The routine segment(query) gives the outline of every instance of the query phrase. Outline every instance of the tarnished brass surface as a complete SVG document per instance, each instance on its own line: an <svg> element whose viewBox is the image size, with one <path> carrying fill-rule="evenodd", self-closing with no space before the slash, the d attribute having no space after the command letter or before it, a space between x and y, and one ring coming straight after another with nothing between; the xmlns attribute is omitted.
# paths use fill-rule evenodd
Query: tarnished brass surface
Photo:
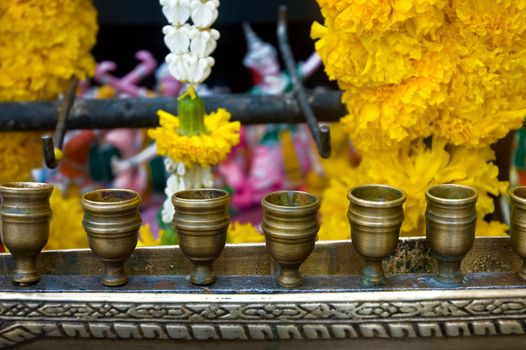
<svg viewBox="0 0 526 350"><path fill-rule="evenodd" d="M407 200L405 194L401 189L386 185L371 184L352 188L347 192L347 197L350 203L348 211L348 218L351 228L353 245L358 253L365 258L365 264L362 271L362 283L366 286L378 285L384 282L385 276L382 266L382 260L393 253L397 247L401 225L404 219L403 203Z"/></svg>
<svg viewBox="0 0 526 350"><path fill-rule="evenodd" d="M49 200L54 187L50 184L31 182L13 182L0 185L0 192L2 203L0 212L2 220L2 240L14 258L13 281L21 285L27 285L38 281L40 277L37 271L36 262L37 257L47 242L49 234L49 222L51 215Z"/></svg>
<svg viewBox="0 0 526 350"><path fill-rule="evenodd" d="M281 191L267 194L262 201L264 213L262 228L265 234L266 246L270 254L280 266L280 273L276 280L282 287L296 287L302 285L302 279L299 268L311 253L314 247L317 234L319 230L317 215L320 204L318 197L308 193L297 191Z"/></svg>
<svg viewBox="0 0 526 350"><path fill-rule="evenodd" d="M513 249L521 258L524 262L521 269L518 272L519 277L526 280L526 186L514 188L510 195L512 207L510 231Z"/></svg>
<svg viewBox="0 0 526 350"><path fill-rule="evenodd" d="M215 286L208 288L191 286L188 291L167 288L153 276L145 280L137 276L131 276L129 285L118 289L101 287L96 290L84 291L73 285L54 291L50 282L44 289L33 286L34 290L11 287L0 287L0 348L10 348L20 343L43 340L70 339L69 348L75 348L76 341L84 339L114 340L113 348L120 348L137 340L149 341L148 348L165 348L168 340L185 348L205 348L207 341L213 341L212 346L227 341L249 345L253 342L284 345L291 341L318 342L319 348L330 348L331 341L347 341L336 348L353 348L354 341L372 339L390 341L419 339L423 346L428 339L442 339L444 348L448 346L447 340L485 336L486 344L499 344L499 336L526 335L526 290L522 281L514 274L477 274L468 276L466 288L442 287L438 289L426 282L431 280L430 275L391 276L388 281L398 284L366 289L360 287L359 276L350 276L336 279L331 283L336 288L320 288L320 281L331 282L330 277L306 278L305 283L314 287L290 289L270 285L265 289L246 291L248 284L261 285L260 280L270 280L261 276L253 279L238 276L231 278L231 289L225 292ZM175 276L163 276L173 286L180 286L184 280ZM55 280L68 281L68 276L55 276ZM44 276L38 284L43 284L51 276ZM486 286L487 281L498 282L493 286ZM518 344L525 339L517 339Z"/></svg>
<svg viewBox="0 0 526 350"><path fill-rule="evenodd" d="M102 279L102 283L107 286L120 286L127 282L128 278L124 270L124 264L135 248L138 240L138 231L142 221L138 210L141 200L140 196L134 191L122 189L101 189L84 194L81 201L84 212L83 226L88 236L89 245L94 254L102 261L104 268Z"/></svg>
<svg viewBox="0 0 526 350"><path fill-rule="evenodd" d="M360 274L364 261L355 250L350 240L344 241L317 241L313 251L301 267L300 272L305 275L340 275ZM462 273L495 272L506 272L517 271L522 265L522 260L513 252L510 237L477 237L473 246L462 262ZM225 248L214 264L216 273L221 276L244 275L277 275L280 267L274 263L263 242L254 244L226 244ZM140 247L135 249L126 265L126 273L136 275L188 275L191 271L191 264L182 252L179 246L160 246L158 247ZM80 249L76 250L66 250L44 251L39 255L37 267L40 274L59 275L81 275L96 276L101 274L102 266L90 249ZM431 256L425 237L401 237L398 246L393 255L384 260L383 264L386 275L412 273L430 273L436 269L436 262ZM0 274L9 275L14 267L9 253L0 253Z"/></svg>
<svg viewBox="0 0 526 350"><path fill-rule="evenodd" d="M197 285L208 285L216 282L216 277L212 267L213 263L221 253L225 245L227 229L230 223L230 218L228 214L229 194L223 190L215 189L198 189L181 191L173 195L172 200L175 210L173 223L177 231L180 247L184 254L192 263L193 267L190 276L190 281Z"/></svg>
<svg viewBox="0 0 526 350"><path fill-rule="evenodd" d="M513 345L526 345L526 284L514 272L523 262L513 251L509 237L482 237L476 239L473 248L462 262L462 269L466 274L462 288L436 284L429 272L434 269L425 238L402 238L394 254L383 261L387 276L385 285L369 288L362 288L359 275L363 262L350 241L318 242L302 268L305 275L303 287L281 288L272 276L277 273L263 244L227 245L217 262L218 282L210 287L193 286L183 276L192 268L178 246L137 248L129 260L130 281L124 286L116 288L101 286L97 277L99 265L90 250L46 251L39 256L39 267L44 275L38 283L25 288L10 285L8 274L14 263L10 254L0 254L0 348L10 348L18 344L27 344L27 348L42 349L52 346L56 349L99 346L111 348L137 348L162 349L175 346L191 349L224 348L261 348L270 344L277 348L286 348L315 346L328 349L371 348L393 349L409 343L408 348L440 348L457 346L468 349L474 344L494 349L510 336L516 337Z"/></svg>
<svg viewBox="0 0 526 350"><path fill-rule="evenodd" d="M472 248L475 237L475 229L477 217L476 206L478 194L474 188L467 186L452 184L443 184L429 188L426 192L427 205L426 212L426 235L431 249L438 262L436 277L437 281L441 283L458 285L462 283L461 262L468 251Z"/></svg>

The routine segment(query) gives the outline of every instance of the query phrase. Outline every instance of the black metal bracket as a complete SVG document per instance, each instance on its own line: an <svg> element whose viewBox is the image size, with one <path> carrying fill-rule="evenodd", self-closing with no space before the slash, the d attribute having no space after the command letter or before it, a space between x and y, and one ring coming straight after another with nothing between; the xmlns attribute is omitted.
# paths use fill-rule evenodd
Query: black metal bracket
<svg viewBox="0 0 526 350"><path fill-rule="evenodd" d="M50 135L46 135L42 136L42 142L44 158L46 166L52 169L57 167L59 159L57 159L55 148L62 152L63 143L66 130L66 124L72 108L75 99L78 83L78 78L73 78L69 86L66 97L63 100L61 105L56 127L54 138ZM56 142L56 148L55 145L55 140Z"/></svg>
<svg viewBox="0 0 526 350"><path fill-rule="evenodd" d="M277 34L280 52L284 61L292 82L293 88L293 92L303 113L317 147L320 156L324 158L329 158L331 153L330 136L330 128L324 124L320 126L316 117L309 103L305 89L296 71L296 64L288 41L287 26L287 6L281 5L279 8Z"/></svg>

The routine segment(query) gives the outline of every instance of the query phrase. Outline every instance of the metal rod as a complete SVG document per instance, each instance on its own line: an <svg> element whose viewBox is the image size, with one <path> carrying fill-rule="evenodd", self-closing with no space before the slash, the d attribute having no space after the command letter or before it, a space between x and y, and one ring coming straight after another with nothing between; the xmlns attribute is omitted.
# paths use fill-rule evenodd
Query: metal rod
<svg viewBox="0 0 526 350"><path fill-rule="evenodd" d="M316 117L308 101L308 99L301 81L296 72L296 64L288 41L287 26L287 6L281 5L279 8L277 33L280 51L286 66L288 72L291 77L294 93L297 98L299 105L304 115L321 157L325 158L329 158L331 153L330 138L330 129L326 126L322 128L319 127Z"/></svg>
<svg viewBox="0 0 526 350"><path fill-rule="evenodd" d="M64 140L64 136L67 128L67 121L69 116L76 97L76 93L78 85L78 80L75 76L71 82L69 87L65 98L60 111L55 132L54 140L57 144L56 148L62 149Z"/></svg>
<svg viewBox="0 0 526 350"><path fill-rule="evenodd" d="M62 150L66 128L66 123L75 99L78 82L78 78L73 77L68 89L66 96L62 102L56 126L54 139L49 135L42 136L42 146L45 163L47 167L52 169L57 167L58 163L58 159L56 158L55 149Z"/></svg>
<svg viewBox="0 0 526 350"><path fill-rule="evenodd" d="M71 110L67 125L67 129L97 129L127 127L132 128L153 127L158 126L158 118L156 113L160 108L177 115L177 102L175 98L163 97L148 98L104 99L76 99L75 103ZM207 111L212 111L220 107L226 108L232 115L232 120L239 121L243 124L292 123L304 123L305 119L296 100L292 94L279 95L275 96L267 95L226 94L202 97ZM0 130L7 131L54 130L57 122L57 116L58 102L51 101L19 102L0 103ZM332 90L307 92L307 98L313 110L321 122L338 121L345 113L345 109L341 102L341 92Z"/></svg>

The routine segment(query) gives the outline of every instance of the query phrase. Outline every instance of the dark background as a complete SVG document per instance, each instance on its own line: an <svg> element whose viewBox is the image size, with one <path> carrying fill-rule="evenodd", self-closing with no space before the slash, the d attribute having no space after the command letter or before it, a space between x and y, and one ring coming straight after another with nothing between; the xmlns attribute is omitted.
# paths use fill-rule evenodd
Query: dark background
<svg viewBox="0 0 526 350"><path fill-rule="evenodd" d="M246 43L241 25L242 21L248 21L262 40L272 43L276 48L276 20L279 5L284 4L288 6L289 20L289 41L295 57L297 61L306 60L314 50L314 44L310 36L310 27L314 20L322 21L316 0L221 0L218 19L213 27L222 33L213 56L216 62L211 75L207 80L207 85L226 85L234 92L246 92L252 84L250 75L242 64L242 60L246 52ZM93 53L97 62L108 60L116 62L119 67L115 74L120 77L134 68L137 63L134 55L137 50L149 50L161 64L168 51L163 41L162 27L167 24L157 0L94 0L99 14L99 29L97 41ZM319 69L306 83L307 86L328 85L328 81L323 70ZM144 82L146 86L152 87L154 82L153 77Z"/></svg>

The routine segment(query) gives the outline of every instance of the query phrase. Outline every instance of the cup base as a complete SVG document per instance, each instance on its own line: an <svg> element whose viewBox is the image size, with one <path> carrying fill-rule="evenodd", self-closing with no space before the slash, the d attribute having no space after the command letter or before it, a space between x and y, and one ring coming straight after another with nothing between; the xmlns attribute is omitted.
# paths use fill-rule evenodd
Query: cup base
<svg viewBox="0 0 526 350"><path fill-rule="evenodd" d="M103 276L102 279L102 284L106 286L112 287L121 286L127 283L128 281L128 277L126 276Z"/></svg>
<svg viewBox="0 0 526 350"><path fill-rule="evenodd" d="M463 279L463 275L461 271L461 258L454 258L456 259L441 257L437 257L437 271L433 279L438 283L450 286L458 286L462 285Z"/></svg>
<svg viewBox="0 0 526 350"><path fill-rule="evenodd" d="M303 282L301 279L291 279L287 277L281 278L281 276L279 276L278 278L277 276L277 281L280 286L287 288L293 288L301 286Z"/></svg>
<svg viewBox="0 0 526 350"><path fill-rule="evenodd" d="M449 286L458 286L462 285L463 277L462 273L461 275L455 276L450 276L436 275L435 274L434 279L437 283Z"/></svg>
<svg viewBox="0 0 526 350"><path fill-rule="evenodd" d="M34 272L31 272L27 273L15 273L12 278L13 283L19 286L23 287L32 285L36 283L40 280L40 276L38 273Z"/></svg>
<svg viewBox="0 0 526 350"><path fill-rule="evenodd" d="M216 282L216 276L213 271L211 266L201 265L195 265L189 277L190 282L195 285L203 286L212 284Z"/></svg>
<svg viewBox="0 0 526 350"><path fill-rule="evenodd" d="M366 287L373 286L381 285L385 283L385 275L382 266L382 260L372 260L367 259L362 271L361 280L361 284Z"/></svg>
<svg viewBox="0 0 526 350"><path fill-rule="evenodd" d="M13 279L13 284L19 287L28 287L33 285L37 283L40 279L37 280L28 282L22 282L14 281Z"/></svg>
<svg viewBox="0 0 526 350"><path fill-rule="evenodd" d="M301 286L303 284L303 280L301 275L299 272L299 266L281 266L281 270L280 274L276 279L279 285L286 288L293 288Z"/></svg>

